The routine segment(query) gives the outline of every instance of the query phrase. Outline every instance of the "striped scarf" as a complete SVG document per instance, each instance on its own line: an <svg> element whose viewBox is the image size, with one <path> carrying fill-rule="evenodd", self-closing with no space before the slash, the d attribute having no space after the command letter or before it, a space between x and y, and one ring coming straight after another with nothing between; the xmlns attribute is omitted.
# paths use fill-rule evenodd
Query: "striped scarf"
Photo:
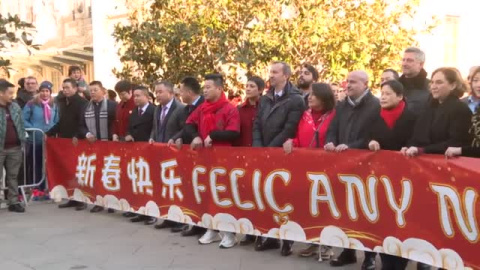
<svg viewBox="0 0 480 270"><path fill-rule="evenodd" d="M480 106L477 106L475 114L472 117L472 126L470 130L470 132L473 136L473 139L472 146L480 148Z"/></svg>
<svg viewBox="0 0 480 270"><path fill-rule="evenodd" d="M108 113L107 102L105 98L100 105L99 117L100 125L100 129L101 130L97 131L96 127L95 106L93 101L90 101L87 106L85 112L85 120L88 131L92 134L98 139L97 132L100 132L100 139L103 141L107 141L109 136L108 127Z"/></svg>

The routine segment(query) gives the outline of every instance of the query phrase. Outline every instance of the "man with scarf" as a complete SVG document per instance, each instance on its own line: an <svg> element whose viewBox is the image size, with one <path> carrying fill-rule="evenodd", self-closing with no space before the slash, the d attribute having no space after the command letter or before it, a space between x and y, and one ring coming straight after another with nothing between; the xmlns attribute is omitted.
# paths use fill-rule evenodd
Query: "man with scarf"
<svg viewBox="0 0 480 270"><path fill-rule="evenodd" d="M191 149L198 149L202 147L209 148L219 146L231 146L238 137L240 133L240 117L237 108L230 104L224 92L224 83L222 75L218 74L205 75L204 90L204 94L205 102L200 105L187 119L185 129L186 135L194 138L191 144ZM235 234L230 232L224 232L222 239L217 231L212 230L208 230L199 240L199 244L208 244L222 240L219 247L224 248L232 247L237 243Z"/></svg>
<svg viewBox="0 0 480 270"><path fill-rule="evenodd" d="M364 71L352 71L347 78L347 98L339 103L336 109L336 114L329 127L327 134L326 145L323 147L328 151L342 152L350 149L366 149L369 141L369 133L371 125L380 113L380 106L379 101L371 92L368 86L368 74ZM356 263L356 254L354 249L345 249L337 259L330 262L331 266L342 266ZM361 269L375 269L375 257L376 253L370 252L365 252L365 259Z"/></svg>
<svg viewBox="0 0 480 270"><path fill-rule="evenodd" d="M406 100L408 109L415 113L418 116L426 108L430 93L429 88L429 81L427 78L427 72L423 68L425 61L425 53L417 47L410 47L405 50L402 62L402 75L399 80L402 84L404 88L404 96Z"/></svg>
<svg viewBox="0 0 480 270"><path fill-rule="evenodd" d="M100 81L92 81L89 86L91 98L86 107L81 119L81 125L79 129L79 138L85 138L92 143L98 140L105 141L112 140L113 126L116 115L116 103L106 98L106 94L107 92ZM104 207L98 206L94 206L90 212L94 213L102 211ZM109 213L113 213L113 209L109 209Z"/></svg>
<svg viewBox="0 0 480 270"><path fill-rule="evenodd" d="M47 132L47 136L57 136L61 138L70 138L75 142L79 133L79 128L83 112L87 103L85 99L79 96L77 82L70 78L63 80L62 89L62 95L58 97L59 121ZM71 200L66 203L59 205L59 208L63 208L76 207L76 210L82 210L88 207L84 203Z"/></svg>
<svg viewBox="0 0 480 270"><path fill-rule="evenodd" d="M283 147L283 143L289 139L295 137L298 124L305 109L304 98L300 92L289 80L292 74L290 66L284 62L274 62L271 66L269 80L271 86L267 93L260 98L259 106L253 129L253 147ZM258 237L254 250L261 251L280 248L280 243L278 239L268 238L262 238ZM289 256L292 252L293 241L285 240L281 253L284 256Z"/></svg>

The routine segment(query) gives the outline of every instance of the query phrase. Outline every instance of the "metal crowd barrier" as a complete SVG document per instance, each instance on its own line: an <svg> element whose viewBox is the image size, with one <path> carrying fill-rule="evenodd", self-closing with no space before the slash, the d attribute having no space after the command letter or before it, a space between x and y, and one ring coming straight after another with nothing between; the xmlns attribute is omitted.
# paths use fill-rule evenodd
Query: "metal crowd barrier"
<svg viewBox="0 0 480 270"><path fill-rule="evenodd" d="M34 198L31 193L27 195L26 191L41 187L44 185L46 191L48 188L48 184L46 180L46 152L45 139L46 135L41 129L33 128L26 129L27 135L27 142L23 149L23 182L19 181L18 185L26 207L30 201ZM41 159L38 163L37 153L38 147L41 147ZM41 166L41 175L37 176L36 172L37 166ZM21 168L19 174L22 172ZM22 177L19 177L20 180Z"/></svg>

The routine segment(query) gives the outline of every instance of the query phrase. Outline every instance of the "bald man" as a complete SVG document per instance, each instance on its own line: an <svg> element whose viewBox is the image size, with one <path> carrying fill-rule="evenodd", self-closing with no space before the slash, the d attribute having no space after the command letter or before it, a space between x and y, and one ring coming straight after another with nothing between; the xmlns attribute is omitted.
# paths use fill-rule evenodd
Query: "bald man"
<svg viewBox="0 0 480 270"><path fill-rule="evenodd" d="M373 96L368 86L369 79L367 73L363 71L353 71L348 76L347 81L346 98L337 105L336 114L329 128L326 141L325 150L340 152L350 149L367 149L368 139L368 132L370 125L380 112L380 105L378 99ZM345 249L337 259L331 261L331 266L341 266L356 263L356 259L355 250L349 249ZM366 252L362 269L374 269L375 265L375 253Z"/></svg>

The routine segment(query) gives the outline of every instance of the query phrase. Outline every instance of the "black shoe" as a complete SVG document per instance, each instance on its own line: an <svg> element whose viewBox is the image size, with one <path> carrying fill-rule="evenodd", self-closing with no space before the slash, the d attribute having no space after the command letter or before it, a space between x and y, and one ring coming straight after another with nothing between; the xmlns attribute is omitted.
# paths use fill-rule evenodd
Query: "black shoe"
<svg viewBox="0 0 480 270"><path fill-rule="evenodd" d="M356 257L355 250L349 249L344 249L338 258L334 260L330 261L330 265L334 267L339 267L350 264L355 264L357 261Z"/></svg>
<svg viewBox="0 0 480 270"><path fill-rule="evenodd" d="M65 203L58 205L59 208L67 208L76 207L78 204L78 202L71 200L70 200Z"/></svg>
<svg viewBox="0 0 480 270"><path fill-rule="evenodd" d="M172 221L168 220L163 220L163 222L154 226L156 230L157 229L160 229L169 228L173 226L175 224Z"/></svg>
<svg viewBox="0 0 480 270"><path fill-rule="evenodd" d="M289 240L284 240L283 243L281 251L281 255L284 256L288 256L292 254L292 247L294 242Z"/></svg>
<svg viewBox="0 0 480 270"><path fill-rule="evenodd" d="M419 262L417 264L417 270L429 270L433 268L429 265Z"/></svg>
<svg viewBox="0 0 480 270"><path fill-rule="evenodd" d="M262 251L274 249L279 249L280 247L280 241L277 239L271 238L267 238L259 244L255 246L255 250L258 251Z"/></svg>
<svg viewBox="0 0 480 270"><path fill-rule="evenodd" d="M115 210L111 208L108 208L107 211L107 213L111 213L109 214L114 213L115 213Z"/></svg>
<svg viewBox="0 0 480 270"><path fill-rule="evenodd" d="M183 231L185 226L187 226L187 225L179 223L175 224L171 229L171 232L174 233L182 232Z"/></svg>
<svg viewBox="0 0 480 270"><path fill-rule="evenodd" d="M132 212L126 212L122 214L122 216L128 218L132 218L137 216L137 214Z"/></svg>
<svg viewBox="0 0 480 270"><path fill-rule="evenodd" d="M384 254L380 254L382 265L382 270L405 270L408 264L408 259L403 258L391 255Z"/></svg>
<svg viewBox="0 0 480 270"><path fill-rule="evenodd" d="M190 228L190 226L185 226L183 231L182 231L181 235L186 237L199 235L203 235L206 231L206 229L193 225L194 226Z"/></svg>
<svg viewBox="0 0 480 270"><path fill-rule="evenodd" d="M157 218L153 217L151 217L147 216L144 222L145 225L152 225L156 223L157 222Z"/></svg>
<svg viewBox="0 0 480 270"><path fill-rule="evenodd" d="M87 208L87 204L85 203L78 203L78 204L75 209L77 211L81 211L86 209Z"/></svg>
<svg viewBox="0 0 480 270"><path fill-rule="evenodd" d="M90 211L91 213L95 213L100 212L104 210L104 207L102 207L97 205L93 207Z"/></svg>
<svg viewBox="0 0 480 270"><path fill-rule="evenodd" d="M129 220L134 223L143 222L148 219L148 216L140 215L139 215L131 219Z"/></svg>
<svg viewBox="0 0 480 270"><path fill-rule="evenodd" d="M256 236L252 235L245 235L245 238L244 239L240 241L239 245L241 246L245 246L249 245L253 243L255 243L256 239Z"/></svg>
<svg viewBox="0 0 480 270"><path fill-rule="evenodd" d="M376 260L375 262L376 253L372 252L365 252L365 258L362 264L361 269L362 270L375 270L376 268Z"/></svg>
<svg viewBox="0 0 480 270"><path fill-rule="evenodd" d="M20 204L12 204L14 205L9 205L8 210L10 212L23 213L25 212L25 208Z"/></svg>

